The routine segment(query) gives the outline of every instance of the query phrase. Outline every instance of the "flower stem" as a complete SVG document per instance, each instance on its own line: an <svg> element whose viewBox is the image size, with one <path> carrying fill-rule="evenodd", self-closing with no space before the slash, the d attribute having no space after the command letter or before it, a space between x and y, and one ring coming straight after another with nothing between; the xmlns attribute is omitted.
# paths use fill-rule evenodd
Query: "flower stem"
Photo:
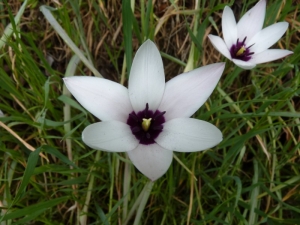
<svg viewBox="0 0 300 225"><path fill-rule="evenodd" d="M73 55L68 65L65 73L65 77L69 77L74 76L74 74L80 61L79 57L77 55ZM73 162L73 160L72 141L70 137L67 137L65 141L66 141L66 146L68 159L72 162ZM69 121L71 118L71 106L68 104L66 102L63 108L64 121ZM83 215L82 217L81 208L79 207L80 203L79 202L75 200L75 204L75 205L77 209L78 219L76 224L80 224L81 222L85 223L86 219ZM73 190L73 194L75 197L75 199L79 199L78 192L78 185L75 184L71 186ZM72 123L68 122L64 124L64 128L65 134L69 134L71 131L71 124ZM71 97L71 93L70 92L64 84L63 86L63 95L68 96L66 97ZM76 178L78 174L76 173L71 173L71 178ZM70 165L70 169L72 170L74 166Z"/></svg>
<svg viewBox="0 0 300 225"><path fill-rule="evenodd" d="M84 205L81 212L83 214L79 215L79 217L80 225L83 225L87 223L87 219L88 211L89 207L94 184L95 177L94 173L90 173L92 175L89 178L88 190L87 191L86 198L84 204ZM96 156L94 162L96 162L100 160L100 151L97 151ZM94 168L96 167L92 167L91 170L91 172L96 169Z"/></svg>
<svg viewBox="0 0 300 225"><path fill-rule="evenodd" d="M146 203L152 188L152 187L154 183L155 182L149 181L144 187L135 201L135 202L129 212L126 219L123 223L123 225L127 225L129 221L133 215L137 207L140 205L140 209L141 208L141 204L143 199L144 199L145 193L148 192L147 197L147 199L145 199L145 202ZM143 210L145 206L146 205L144 203L144 205ZM150 184L151 182L150 186L149 188L149 182ZM143 211L142 209L141 213ZM137 219L136 217L135 221Z"/></svg>
<svg viewBox="0 0 300 225"><path fill-rule="evenodd" d="M141 201L146 188L146 185L141 192L135 201L127 216L125 222L124 220L123 225L127 225L129 221L133 215L136 209L139 205Z"/></svg>
<svg viewBox="0 0 300 225"><path fill-rule="evenodd" d="M128 193L130 188L131 174L131 164L129 162L125 162L124 176L123 189L123 196L125 196L125 198L123 204L123 213L122 218L124 222L127 216L128 206L129 193ZM126 154L126 159L128 159L128 157Z"/></svg>
<svg viewBox="0 0 300 225"><path fill-rule="evenodd" d="M141 200L140 205L137 212L134 222L134 224L132 225L138 225L140 221L141 217L147 202L153 186L154 184L154 182L152 181L148 181L148 182L145 186L143 192L144 192Z"/></svg>

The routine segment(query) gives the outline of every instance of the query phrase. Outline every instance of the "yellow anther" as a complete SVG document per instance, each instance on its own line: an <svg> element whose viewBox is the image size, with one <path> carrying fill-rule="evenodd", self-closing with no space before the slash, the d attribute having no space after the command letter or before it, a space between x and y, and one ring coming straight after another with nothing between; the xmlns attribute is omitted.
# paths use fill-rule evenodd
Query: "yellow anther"
<svg viewBox="0 0 300 225"><path fill-rule="evenodd" d="M246 49L243 45L236 54L236 56L239 56L243 54L246 50Z"/></svg>
<svg viewBox="0 0 300 225"><path fill-rule="evenodd" d="M142 127L144 131L148 131L149 127L150 127L152 118L147 119L143 118Z"/></svg>

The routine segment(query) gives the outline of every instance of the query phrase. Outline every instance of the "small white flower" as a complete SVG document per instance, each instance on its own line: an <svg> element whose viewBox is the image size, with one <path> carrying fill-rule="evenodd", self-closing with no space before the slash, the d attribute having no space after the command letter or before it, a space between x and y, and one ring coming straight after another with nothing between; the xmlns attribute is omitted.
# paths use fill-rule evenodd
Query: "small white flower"
<svg viewBox="0 0 300 225"><path fill-rule="evenodd" d="M233 13L230 7L226 6L223 12L222 19L222 28L224 40L217 36L211 35L208 36L214 47L227 58L232 61L238 66L244 69L252 69L258 64L273 61L293 53L292 51L277 49L268 49L280 39L288 28L288 22L280 22L262 29L264 21L266 8L266 0L261 0L242 17L237 24Z"/></svg>
<svg viewBox="0 0 300 225"><path fill-rule="evenodd" d="M134 59L130 73L128 89L117 83L101 78L82 76L64 78L65 84L73 95L85 108L102 121L88 126L84 130L82 136L84 142L92 148L112 152L127 152L131 160L138 170L150 179L155 180L162 176L168 169L172 161L173 155L172 151L187 152L201 151L214 146L222 140L222 135L219 129L207 122L190 118L211 94L219 80L224 69L225 63L218 63L202 67L176 77L165 83L163 64L160 54L154 43L148 40L138 50Z"/></svg>

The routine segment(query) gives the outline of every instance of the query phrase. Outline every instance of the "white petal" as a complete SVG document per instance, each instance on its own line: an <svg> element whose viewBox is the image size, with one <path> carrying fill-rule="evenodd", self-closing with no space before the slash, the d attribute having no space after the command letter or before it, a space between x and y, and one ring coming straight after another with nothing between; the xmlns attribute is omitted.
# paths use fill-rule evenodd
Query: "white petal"
<svg viewBox="0 0 300 225"><path fill-rule="evenodd" d="M225 7L222 17L222 29L224 40L226 44L228 49L230 49L233 44L236 43L237 39L237 28L236 21L234 17L234 15L230 7L226 6Z"/></svg>
<svg viewBox="0 0 300 225"><path fill-rule="evenodd" d="M218 128L208 122L195 119L191 118L178 118L166 122L164 125L163 130L155 140L158 144L165 148L169 150L183 152L192 152L204 150L213 147L222 141L222 134Z"/></svg>
<svg viewBox="0 0 300 225"><path fill-rule="evenodd" d="M236 59L231 60L239 67L244 69L249 70L255 67L256 65L255 63L250 60L246 62L247 61L244 61L240 60Z"/></svg>
<svg viewBox="0 0 300 225"><path fill-rule="evenodd" d="M288 55L293 54L293 52L288 50L275 49L271 49L269 50L265 50L265 51L258 54L253 55L251 62L258 64L268 62L282 58Z"/></svg>
<svg viewBox="0 0 300 225"><path fill-rule="evenodd" d="M117 121L107 121L95 123L90 125L85 128L82 134L82 138L85 144L94 149L112 152L124 152L133 150L139 143L139 142L132 133L130 128L127 124Z"/></svg>
<svg viewBox="0 0 300 225"><path fill-rule="evenodd" d="M157 48L153 42L148 39L139 49L136 54L134 58L130 73L129 82L128 86L130 99L135 112L137 112L145 109L146 103L148 103L151 110L156 110L161 100L164 90L165 84L165 80L163 64L162 59L159 52Z"/></svg>
<svg viewBox="0 0 300 225"><path fill-rule="evenodd" d="M247 12L245 14L239 21L237 25L238 38L242 41L246 36L248 41L252 39L252 37L262 29L264 21L266 8L266 0L261 0L252 8Z"/></svg>
<svg viewBox="0 0 300 225"><path fill-rule="evenodd" d="M145 145L140 144L133 150L128 152L129 157L137 169L151 180L153 181L156 180L166 173L166 172L170 166L173 158L173 152L165 149L158 145L157 144Z"/></svg>
<svg viewBox="0 0 300 225"><path fill-rule="evenodd" d="M82 76L76 76L72 77L64 78L64 81L68 89L80 104L95 116L103 121L110 120L116 120L126 122L129 114L133 111L128 95L128 90L123 86L117 83L102 78Z"/></svg>
<svg viewBox="0 0 300 225"><path fill-rule="evenodd" d="M158 109L162 112L166 110L165 117L166 121L174 118L183 117L189 117L195 113L205 102L211 94L218 82L220 78L225 67L225 63L217 63L201 67L183 74L179 75L167 82L164 95L161 103Z"/></svg>
<svg viewBox="0 0 300 225"><path fill-rule="evenodd" d="M250 41L247 45L248 46L255 44L249 49L256 54L257 54L264 51L270 47L278 41L283 35L287 29L288 27L288 23L286 22L281 22L274 24L265 28L255 35Z"/></svg>
<svg viewBox="0 0 300 225"><path fill-rule="evenodd" d="M224 41L224 40L217 36L213 35L208 35L209 38L214 47L223 55L230 60L231 60L231 56L229 50Z"/></svg>

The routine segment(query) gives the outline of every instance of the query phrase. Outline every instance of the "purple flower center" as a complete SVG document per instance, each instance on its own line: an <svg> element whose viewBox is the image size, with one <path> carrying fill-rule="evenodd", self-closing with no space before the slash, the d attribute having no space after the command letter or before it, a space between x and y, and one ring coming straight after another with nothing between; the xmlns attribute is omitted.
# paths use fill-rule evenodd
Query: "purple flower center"
<svg viewBox="0 0 300 225"><path fill-rule="evenodd" d="M244 61L247 61L251 59L251 55L255 54L253 53L255 52L250 52L250 49L253 45L246 47L245 42L247 37L246 36L242 42L240 42L238 38L236 44L233 44L231 48L230 49L230 53L232 58L237 59Z"/></svg>
<svg viewBox="0 0 300 225"><path fill-rule="evenodd" d="M141 145L142 144L147 145L155 143L155 137L156 139L163 129L163 125L162 125L165 121L164 115L166 111L162 112L161 113L158 109L154 112L151 110L149 110L149 107L147 102L145 109L137 113L134 112L134 111L130 113L128 119L127 118L127 123L130 127L133 135L139 140Z"/></svg>

